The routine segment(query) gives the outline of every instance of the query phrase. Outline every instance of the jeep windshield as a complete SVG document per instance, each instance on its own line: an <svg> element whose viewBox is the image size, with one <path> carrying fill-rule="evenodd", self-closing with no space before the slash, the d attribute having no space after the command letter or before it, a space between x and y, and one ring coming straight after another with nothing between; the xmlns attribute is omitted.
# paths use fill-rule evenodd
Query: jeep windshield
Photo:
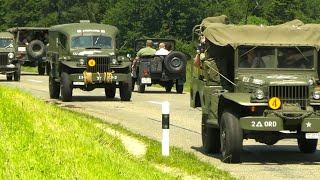
<svg viewBox="0 0 320 180"><path fill-rule="evenodd" d="M72 37L71 42L71 47L74 48L88 48L92 49L96 48L101 49L111 49L112 47L112 39L111 37L103 36L75 36L77 37Z"/></svg>
<svg viewBox="0 0 320 180"><path fill-rule="evenodd" d="M314 65L314 48L310 47L272 47L250 46L247 46L238 48L238 67L241 69L253 69L251 68L258 69L313 69Z"/></svg>
<svg viewBox="0 0 320 180"><path fill-rule="evenodd" d="M3 48L13 47L13 40L8 38L1 38L0 41L0 47Z"/></svg>

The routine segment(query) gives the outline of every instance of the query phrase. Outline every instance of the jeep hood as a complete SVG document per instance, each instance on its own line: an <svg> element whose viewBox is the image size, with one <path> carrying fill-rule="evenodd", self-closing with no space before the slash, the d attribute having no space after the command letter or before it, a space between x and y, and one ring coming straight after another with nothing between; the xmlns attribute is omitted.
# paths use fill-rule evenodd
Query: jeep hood
<svg viewBox="0 0 320 180"><path fill-rule="evenodd" d="M114 50L112 49L74 49L76 50L71 50L72 55L83 56L98 55L102 55L111 56L115 55Z"/></svg>

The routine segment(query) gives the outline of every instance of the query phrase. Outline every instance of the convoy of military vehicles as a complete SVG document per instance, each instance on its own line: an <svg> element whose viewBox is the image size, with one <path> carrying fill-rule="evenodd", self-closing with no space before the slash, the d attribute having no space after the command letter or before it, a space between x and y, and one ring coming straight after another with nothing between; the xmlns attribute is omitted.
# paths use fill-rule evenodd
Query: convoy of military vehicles
<svg viewBox="0 0 320 180"><path fill-rule="evenodd" d="M254 139L258 142L272 145L285 138L295 138L301 153L314 153L317 147L320 129L320 84L318 66L320 43L320 24L305 24L298 20L274 26L238 25L229 24L227 16L205 18L201 24L194 27L193 32L193 38L198 46L194 64L191 68L190 91L190 107L200 107L202 111L202 141L204 150L209 153L222 153L222 161L228 163L240 163L244 139ZM104 88L106 98L114 98L118 87L121 101L130 101L136 84L140 93L145 92L145 87L155 84L161 85L169 93L175 85L177 93L182 93L186 77L187 55L177 51L172 51L165 55L152 55L135 58L133 62L129 57L121 56L118 52L118 29L113 26L83 21L79 23L57 25L49 28L21 27L8 29L9 33L0 33L0 72L6 75L7 80L20 81L21 65L38 66L38 74L43 75L46 71L49 76L49 88L50 98L66 101L72 101L73 89L78 88L85 91L91 91L97 88ZM134 48L136 52L145 46L146 40L152 40L155 49L161 43L169 43L173 50L175 46L175 41L171 39L149 38L136 40Z"/></svg>

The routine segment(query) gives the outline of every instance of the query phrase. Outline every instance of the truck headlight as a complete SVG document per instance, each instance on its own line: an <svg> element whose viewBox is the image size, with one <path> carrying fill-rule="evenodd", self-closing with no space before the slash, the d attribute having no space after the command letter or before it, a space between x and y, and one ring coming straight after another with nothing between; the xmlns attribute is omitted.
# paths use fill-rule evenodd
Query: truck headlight
<svg viewBox="0 0 320 180"><path fill-rule="evenodd" d="M118 63L117 59L116 58L112 58L111 62L112 60L112 64L114 64L114 65Z"/></svg>
<svg viewBox="0 0 320 180"><path fill-rule="evenodd" d="M79 63L80 65L84 65L85 62L84 59L79 59Z"/></svg>
<svg viewBox="0 0 320 180"><path fill-rule="evenodd" d="M254 94L256 98L256 99L261 100L264 98L264 92L262 90L258 89L257 89Z"/></svg>
<svg viewBox="0 0 320 180"><path fill-rule="evenodd" d="M320 92L319 91L315 91L313 94L313 98L316 100L319 100L320 98Z"/></svg>
<svg viewBox="0 0 320 180"><path fill-rule="evenodd" d="M308 80L308 83L311 87L314 83L314 80L313 79L309 79L311 80Z"/></svg>
<svg viewBox="0 0 320 180"><path fill-rule="evenodd" d="M9 54L8 52L8 57L9 59L13 59L14 57L14 53L10 52Z"/></svg>

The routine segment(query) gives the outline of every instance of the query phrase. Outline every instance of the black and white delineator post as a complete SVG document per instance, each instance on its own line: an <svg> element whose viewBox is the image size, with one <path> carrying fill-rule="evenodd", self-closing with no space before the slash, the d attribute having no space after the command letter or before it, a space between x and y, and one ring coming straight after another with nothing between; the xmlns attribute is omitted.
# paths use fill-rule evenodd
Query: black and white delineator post
<svg viewBox="0 0 320 180"><path fill-rule="evenodd" d="M168 101L162 103L162 156L169 156L169 126L170 120L169 122L170 115L169 117L170 111L170 105Z"/></svg>

